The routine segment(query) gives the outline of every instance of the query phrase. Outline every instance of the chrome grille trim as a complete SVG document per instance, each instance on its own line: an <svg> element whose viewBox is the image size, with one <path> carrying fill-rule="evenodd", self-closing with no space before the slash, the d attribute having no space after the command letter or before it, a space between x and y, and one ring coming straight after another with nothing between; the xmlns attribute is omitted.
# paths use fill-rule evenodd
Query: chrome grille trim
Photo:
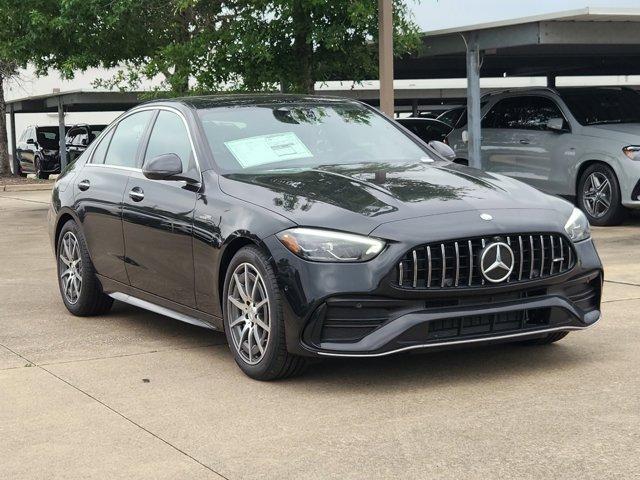
<svg viewBox="0 0 640 480"><path fill-rule="evenodd" d="M441 288L444 288L445 284L446 274L446 257L445 244L443 243L441 244L442 262L442 273Z"/></svg>
<svg viewBox="0 0 640 480"><path fill-rule="evenodd" d="M472 286L473 270L474 258L473 253L473 249L471 240L468 240L469 258L470 259L469 264L469 273L468 286Z"/></svg>
<svg viewBox="0 0 640 480"><path fill-rule="evenodd" d="M545 255L544 251L545 247L544 246L544 236L540 235L541 255L540 272L540 276L544 275Z"/></svg>
<svg viewBox="0 0 640 480"><path fill-rule="evenodd" d="M428 288L432 287L431 286L432 276L432 261L431 250L430 246L427 246L428 267L428 276L426 286Z"/></svg>
<svg viewBox="0 0 640 480"><path fill-rule="evenodd" d="M504 242L512 248L515 265L512 273L503 283L529 282L565 273L574 267L577 259L572 243L560 233L542 233L528 234L502 234L480 237L458 239L421 245L409 250L397 265L398 273L397 285L404 288L437 290L446 289L476 288L483 286L500 286L486 282L478 267L478 263L483 248L496 241Z"/></svg>
<svg viewBox="0 0 640 480"><path fill-rule="evenodd" d="M459 283L459 275L460 263L459 246L458 242L455 242L456 262L456 263L455 284L454 282L455 287L458 287Z"/></svg>

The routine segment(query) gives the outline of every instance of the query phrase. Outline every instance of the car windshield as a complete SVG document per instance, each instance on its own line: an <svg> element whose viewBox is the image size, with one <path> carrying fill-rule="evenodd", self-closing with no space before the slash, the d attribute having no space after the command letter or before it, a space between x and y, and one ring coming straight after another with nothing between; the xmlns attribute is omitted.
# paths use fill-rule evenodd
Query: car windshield
<svg viewBox="0 0 640 480"><path fill-rule="evenodd" d="M633 91L625 89L603 89L576 90L561 92L561 96L576 119L580 124L585 125L631 123L640 123L640 95Z"/></svg>
<svg viewBox="0 0 640 480"><path fill-rule="evenodd" d="M38 144L44 148L51 149L59 149L58 132L59 132L58 127L37 127L37 140Z"/></svg>
<svg viewBox="0 0 640 480"><path fill-rule="evenodd" d="M214 159L224 173L252 172L286 168L315 168L323 165L375 163L405 163L431 160L429 153L382 116L363 106L355 103L331 103L327 103L215 107L198 111Z"/></svg>

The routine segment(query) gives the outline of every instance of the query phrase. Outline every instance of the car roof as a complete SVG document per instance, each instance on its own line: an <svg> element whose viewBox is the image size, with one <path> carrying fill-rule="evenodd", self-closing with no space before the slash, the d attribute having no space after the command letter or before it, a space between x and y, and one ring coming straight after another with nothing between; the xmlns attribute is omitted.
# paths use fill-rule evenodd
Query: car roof
<svg viewBox="0 0 640 480"><path fill-rule="evenodd" d="M144 105L175 103L179 103L194 109L204 109L233 106L259 106L305 104L314 105L339 104L349 104L361 103L351 99L340 97L308 95L284 94L226 94L202 96L184 97L169 99L160 99L147 102Z"/></svg>

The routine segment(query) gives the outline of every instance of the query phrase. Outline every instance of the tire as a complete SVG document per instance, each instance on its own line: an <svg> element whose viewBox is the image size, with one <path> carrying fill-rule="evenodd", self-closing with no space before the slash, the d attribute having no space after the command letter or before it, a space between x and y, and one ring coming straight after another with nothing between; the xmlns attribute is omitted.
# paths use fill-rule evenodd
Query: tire
<svg viewBox="0 0 640 480"><path fill-rule="evenodd" d="M586 168L579 179L577 193L577 202L578 206L586 215L591 225L598 226L611 226L620 224L625 219L627 211L621 202L621 196L619 183L614 171L608 165L601 163L596 163ZM601 200L596 197L600 188L603 188ZM609 202L609 207L605 210L605 202ZM602 187L595 188L598 181Z"/></svg>
<svg viewBox="0 0 640 480"><path fill-rule="evenodd" d="M223 297L224 327L228 343L237 364L246 375L254 379L264 381L279 379L298 375L303 372L307 365L307 358L290 354L286 348L285 331L282 309L282 301L274 272L265 255L255 246L248 246L239 250L230 262L225 277ZM249 288L245 292L245 286L248 282ZM251 297L248 305L246 298Z"/></svg>
<svg viewBox="0 0 640 480"><path fill-rule="evenodd" d="M35 174L36 178L45 180L49 178L49 174L42 171L41 163L40 158L36 157L34 162L34 166Z"/></svg>
<svg viewBox="0 0 640 480"><path fill-rule="evenodd" d="M570 333L566 331L560 331L558 332L553 332L544 337L528 340L521 343L527 345L546 345L554 343L562 339Z"/></svg>
<svg viewBox="0 0 640 480"><path fill-rule="evenodd" d="M113 304L113 299L105 294L95 272L94 266L91 261L83 234L75 221L69 220L64 225L57 240L56 258L57 262L58 282L62 299L68 311L77 316L91 316L100 315L108 312ZM73 240L78 248L73 249ZM73 281L73 285L68 284Z"/></svg>

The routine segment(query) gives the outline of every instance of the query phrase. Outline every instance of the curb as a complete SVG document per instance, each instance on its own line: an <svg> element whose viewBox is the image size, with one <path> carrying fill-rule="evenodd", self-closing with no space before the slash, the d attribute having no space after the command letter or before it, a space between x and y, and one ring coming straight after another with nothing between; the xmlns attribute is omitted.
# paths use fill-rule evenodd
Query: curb
<svg viewBox="0 0 640 480"><path fill-rule="evenodd" d="M44 184L27 184L5 185L0 185L0 192L13 192L36 191L40 191L51 190L54 184L52 183L48 183Z"/></svg>

